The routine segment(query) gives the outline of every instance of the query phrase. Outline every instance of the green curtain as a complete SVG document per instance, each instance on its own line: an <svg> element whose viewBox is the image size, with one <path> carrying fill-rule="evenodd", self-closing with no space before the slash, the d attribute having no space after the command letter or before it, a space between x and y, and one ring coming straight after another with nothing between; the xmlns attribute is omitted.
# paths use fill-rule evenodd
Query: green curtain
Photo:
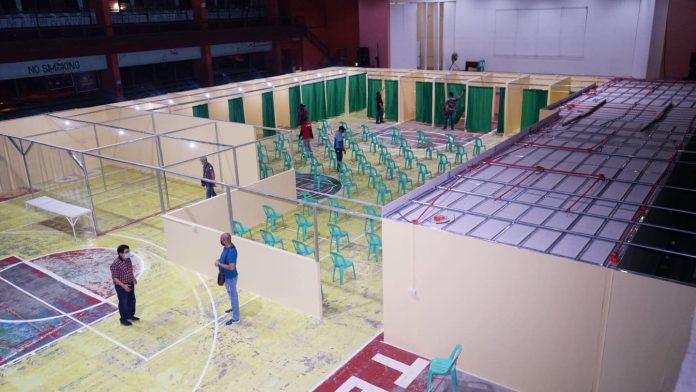
<svg viewBox="0 0 696 392"><path fill-rule="evenodd" d="M451 91L455 97L460 97L457 104L457 108L455 114L455 122L459 122L465 110L466 101L466 97L461 93L466 91L466 87L464 84L452 83L447 84L448 95Z"/></svg>
<svg viewBox="0 0 696 392"><path fill-rule="evenodd" d="M539 110L542 108L547 106L548 95L548 91L544 90L530 89L524 89L523 92L522 107L521 130L522 130L539 121Z"/></svg>
<svg viewBox="0 0 696 392"><path fill-rule="evenodd" d="M293 128L300 126L297 119L297 113L301 102L300 95L300 90L299 86L293 86L288 89L289 97L289 105L290 123L290 127Z"/></svg>
<svg viewBox="0 0 696 392"><path fill-rule="evenodd" d="M504 131L505 104L505 95L506 91L504 87L499 88L499 97L498 114L497 133L503 133Z"/></svg>
<svg viewBox="0 0 696 392"><path fill-rule="evenodd" d="M302 100L306 107L309 113L309 121L312 122L325 119L327 118L326 113L326 102L324 81L302 85ZM296 109L294 113L298 111Z"/></svg>
<svg viewBox="0 0 696 392"><path fill-rule="evenodd" d="M207 118L209 118L208 104L203 104L201 105L194 106L192 107L193 115L194 117Z"/></svg>
<svg viewBox="0 0 696 392"><path fill-rule="evenodd" d="M234 122L241 123L245 123L245 120L243 104L243 100L242 97L228 100L229 121Z"/></svg>
<svg viewBox="0 0 696 392"><path fill-rule="evenodd" d="M444 123L444 107L446 98L445 95L445 83L435 83L435 102L434 107L435 111L434 116L435 114L435 124L440 125Z"/></svg>
<svg viewBox="0 0 696 392"><path fill-rule="evenodd" d="M262 119L264 127L268 127L275 128L275 116L274 109L273 92L267 92L262 94ZM268 130L264 128L263 133L264 136L269 136L277 134L272 130Z"/></svg>
<svg viewBox="0 0 696 392"><path fill-rule="evenodd" d="M359 111L366 108L367 99L366 94L366 73L355 75L349 77L349 111L352 112Z"/></svg>
<svg viewBox="0 0 696 392"><path fill-rule="evenodd" d="M466 120L466 130L473 132L490 132L492 124L493 87L481 87L473 86L469 88L468 95L468 104Z"/></svg>
<svg viewBox="0 0 696 392"><path fill-rule="evenodd" d="M327 80L326 82L327 110L327 117L333 117L338 116L345 113L346 78L339 78L337 79Z"/></svg>
<svg viewBox="0 0 696 392"><path fill-rule="evenodd" d="M416 82L416 121L421 122L428 123L432 122L432 82Z"/></svg>
<svg viewBox="0 0 696 392"><path fill-rule="evenodd" d="M375 118L376 110L376 101L375 97L377 92L381 91L382 87L382 79L368 79L368 85L367 108L367 118Z"/></svg>
<svg viewBox="0 0 696 392"><path fill-rule="evenodd" d="M398 81L389 80L385 80L385 119L396 121L398 121Z"/></svg>

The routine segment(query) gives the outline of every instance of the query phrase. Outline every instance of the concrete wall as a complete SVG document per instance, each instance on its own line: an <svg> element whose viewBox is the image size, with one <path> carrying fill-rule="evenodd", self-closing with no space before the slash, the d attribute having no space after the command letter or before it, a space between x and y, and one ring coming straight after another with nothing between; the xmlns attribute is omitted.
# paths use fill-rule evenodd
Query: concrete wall
<svg viewBox="0 0 696 392"><path fill-rule="evenodd" d="M508 387L523 391L643 391L670 390L674 386L681 361L687 346L691 311L696 303L696 289L606 269L518 248L488 242L402 222L383 221L384 261L384 319L385 341L428 357L443 356L458 342L465 347L458 363L459 369Z"/></svg>

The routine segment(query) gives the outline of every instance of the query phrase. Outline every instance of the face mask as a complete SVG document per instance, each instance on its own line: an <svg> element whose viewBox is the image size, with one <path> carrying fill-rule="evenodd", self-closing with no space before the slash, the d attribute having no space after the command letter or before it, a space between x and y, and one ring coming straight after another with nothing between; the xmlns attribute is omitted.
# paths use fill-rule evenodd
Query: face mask
<svg viewBox="0 0 696 392"><path fill-rule="evenodd" d="M129 252L125 252L124 254L123 252L123 258L126 259L130 259L131 256Z"/></svg>

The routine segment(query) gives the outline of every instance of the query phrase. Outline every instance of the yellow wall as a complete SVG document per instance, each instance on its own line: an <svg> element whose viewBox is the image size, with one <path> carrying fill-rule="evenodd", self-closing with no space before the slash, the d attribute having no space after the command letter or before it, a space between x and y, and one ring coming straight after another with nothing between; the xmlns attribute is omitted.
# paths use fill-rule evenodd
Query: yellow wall
<svg viewBox="0 0 696 392"><path fill-rule="evenodd" d="M413 78L399 78L399 94L398 121L400 122L415 120L415 82Z"/></svg>
<svg viewBox="0 0 696 392"><path fill-rule="evenodd" d="M570 89L571 78L569 77L561 80L554 84L549 87L548 103L549 105L567 97L568 97Z"/></svg>
<svg viewBox="0 0 696 392"><path fill-rule="evenodd" d="M505 125L505 129L504 131L505 135L511 135L519 132L521 125L522 101L523 91L524 87L523 83L529 83L529 77L523 77L518 79L513 83L506 83L506 92Z"/></svg>
<svg viewBox="0 0 696 392"><path fill-rule="evenodd" d="M228 98L222 98L224 99L210 100L208 104L209 116L210 119L221 121L229 121L229 111Z"/></svg>
<svg viewBox="0 0 696 392"><path fill-rule="evenodd" d="M465 347L457 366L462 370L511 388L523 391L640 391L672 390L688 339L691 312L696 304L696 288L650 279L509 246L487 242L438 230L389 220L383 222L384 264L384 321L385 341L428 357L445 356L457 342ZM407 293L413 286L417 290L416 298Z"/></svg>
<svg viewBox="0 0 696 392"><path fill-rule="evenodd" d="M281 128L288 128L290 125L289 96L289 93L287 88L281 88L273 91L276 127Z"/></svg>

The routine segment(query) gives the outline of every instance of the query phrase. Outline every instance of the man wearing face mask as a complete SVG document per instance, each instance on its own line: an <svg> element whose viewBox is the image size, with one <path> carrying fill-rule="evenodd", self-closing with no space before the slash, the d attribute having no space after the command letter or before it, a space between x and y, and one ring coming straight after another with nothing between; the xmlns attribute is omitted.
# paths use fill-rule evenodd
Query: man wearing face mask
<svg viewBox="0 0 696 392"><path fill-rule="evenodd" d="M112 277L115 287L118 299L118 307L120 315L120 323L125 326L132 325L131 321L137 321L140 319L135 316L136 303L135 292L135 287L137 280L134 275L131 259L130 249L128 245L120 245L117 249L118 257L110 266Z"/></svg>
<svg viewBox="0 0 696 392"><path fill-rule="evenodd" d="M214 262L215 267L219 268L223 272L225 279L225 286L231 301L231 308L225 311L227 313L232 313L232 318L226 322L226 325L230 325L239 321L240 317L239 312L238 296L236 287L237 283L238 273L236 268L237 258L237 252L236 247L232 244L230 233L222 233L220 239L220 244L223 246L223 250L219 259Z"/></svg>

